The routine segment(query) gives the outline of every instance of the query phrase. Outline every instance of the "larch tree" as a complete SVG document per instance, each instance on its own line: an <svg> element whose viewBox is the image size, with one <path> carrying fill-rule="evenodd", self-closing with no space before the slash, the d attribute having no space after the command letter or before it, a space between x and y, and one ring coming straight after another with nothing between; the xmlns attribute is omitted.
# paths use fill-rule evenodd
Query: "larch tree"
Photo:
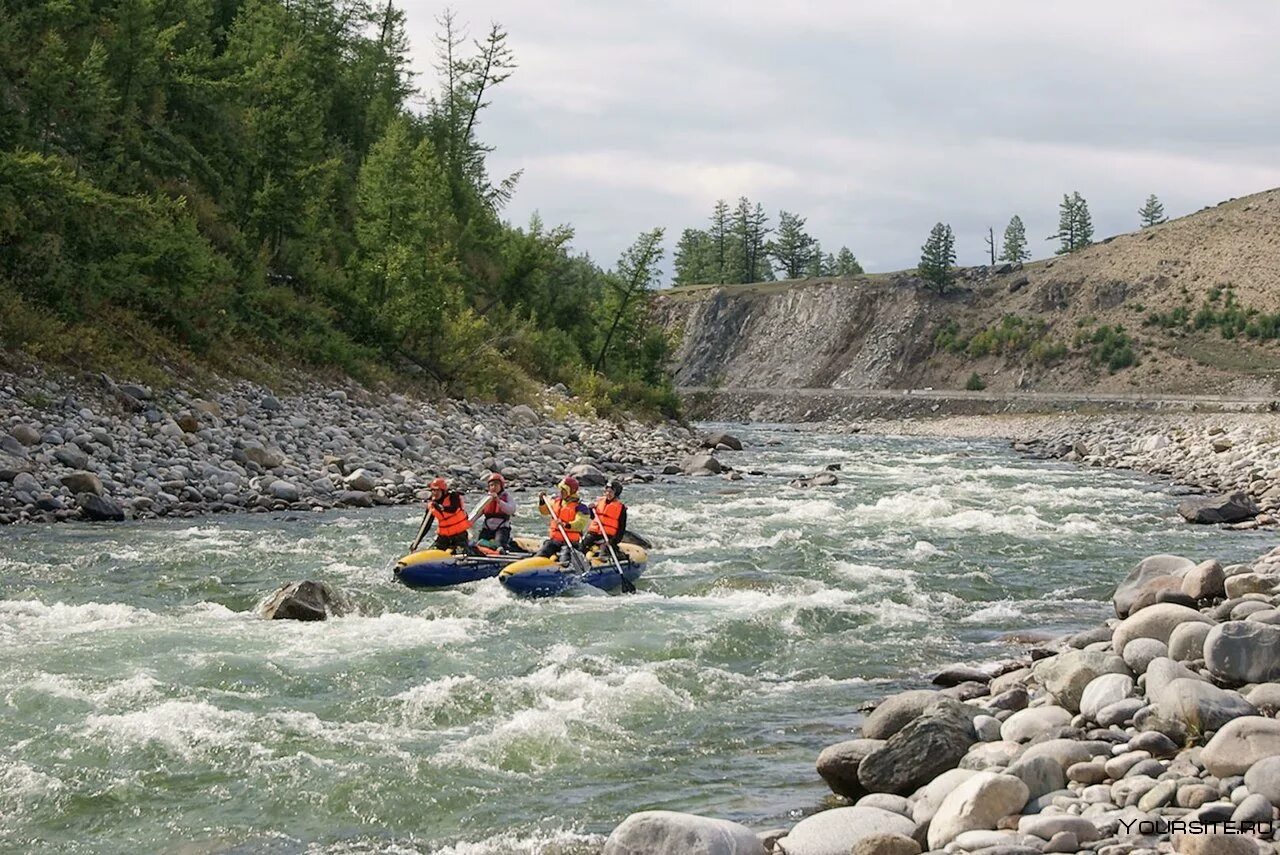
<svg viewBox="0 0 1280 855"><path fill-rule="evenodd" d="M1167 221L1162 204L1155 194L1150 194L1139 212L1141 228L1148 228L1163 223Z"/></svg>

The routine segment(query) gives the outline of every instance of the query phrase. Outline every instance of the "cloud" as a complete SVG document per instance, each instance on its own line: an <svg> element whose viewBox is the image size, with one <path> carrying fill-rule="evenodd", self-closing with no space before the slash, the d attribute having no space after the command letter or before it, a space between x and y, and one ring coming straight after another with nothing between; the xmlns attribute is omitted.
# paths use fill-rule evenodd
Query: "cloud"
<svg viewBox="0 0 1280 855"><path fill-rule="evenodd" d="M1078 189L1089 200L1099 237L1136 227L1136 210L1148 193L1158 193L1171 216L1280 184L1280 106L1270 84L1280 76L1280 55L1271 44L1280 26L1280 5L1268 0L1235 0L1230 4L1184 0L1078 0L1069 6L1004 0L918 0L778 3L764 0L655 0L651 3L477 0L463 10L477 32L494 19L506 27L520 67L483 117L482 136L495 146L493 172L525 171L507 214L520 222L536 209L549 221L573 223L579 248L609 262L642 230L663 224L673 238L684 227L704 224L714 199L748 195L776 216L779 209L800 212L827 249L848 244L870 270L912 267L931 224L942 219L956 228L962 261L979 262L987 225L1000 232L1011 213L1020 213L1033 237L1053 231L1061 194ZM428 72L437 2L407 3L416 68Z"/></svg>

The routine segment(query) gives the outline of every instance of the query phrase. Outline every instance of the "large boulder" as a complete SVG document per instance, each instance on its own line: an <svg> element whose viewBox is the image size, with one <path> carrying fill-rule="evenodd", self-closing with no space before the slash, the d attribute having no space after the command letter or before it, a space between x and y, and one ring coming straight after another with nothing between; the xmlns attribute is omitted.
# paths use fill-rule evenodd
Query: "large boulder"
<svg viewBox="0 0 1280 855"><path fill-rule="evenodd" d="M339 593L323 582L304 580L283 585L263 602L258 610L265 619L288 619L304 621L324 620L332 614L336 616L346 612L346 602Z"/></svg>
<svg viewBox="0 0 1280 855"><path fill-rule="evenodd" d="M912 808L912 817L916 823L929 823L937 810L950 792L962 783L977 774L976 770L957 768L943 773L911 794Z"/></svg>
<svg viewBox="0 0 1280 855"><path fill-rule="evenodd" d="M1073 713L1062 707L1051 705L1043 705L1029 708L1016 712L1002 723L1000 732L1001 738L1006 741L1024 743L1047 735L1065 726L1069 725L1073 717Z"/></svg>
<svg viewBox="0 0 1280 855"><path fill-rule="evenodd" d="M1222 689L1199 679L1179 678L1168 683L1153 701L1153 706L1159 716L1165 719L1181 721L1193 732L1217 731L1229 721L1244 716L1257 716L1258 710L1237 692Z"/></svg>
<svg viewBox="0 0 1280 855"><path fill-rule="evenodd" d="M719 474L725 470L723 464L711 454L692 454L685 457L680 464L682 473L686 475L701 476Z"/></svg>
<svg viewBox="0 0 1280 855"><path fill-rule="evenodd" d="M1204 644L1214 625L1210 623L1188 622L1178 625L1170 635L1168 646L1169 658L1182 662L1197 660L1203 657Z"/></svg>
<svg viewBox="0 0 1280 855"><path fill-rule="evenodd" d="M857 798L866 792L858 779L858 768L864 758L885 745L885 740L864 738L844 741L827 747L819 755L816 765L819 774L835 794L851 798Z"/></svg>
<svg viewBox="0 0 1280 855"><path fill-rule="evenodd" d="M895 833L877 833L861 839L852 849L850 855L920 855L921 851L920 844L914 839L906 835Z"/></svg>
<svg viewBox="0 0 1280 855"><path fill-rule="evenodd" d="M1066 787L1066 775L1060 763L1053 757L1041 755L1025 759L1019 759L1008 767L1006 774L1014 776L1022 780L1029 790L1028 799L1034 799Z"/></svg>
<svg viewBox="0 0 1280 855"><path fill-rule="evenodd" d="M376 488L378 481L376 474L366 468L359 468L343 477L343 483L348 491L369 492Z"/></svg>
<svg viewBox="0 0 1280 855"><path fill-rule="evenodd" d="M60 482L72 493L89 493L100 496L104 495L104 487L98 476L90 472L75 472L61 478Z"/></svg>
<svg viewBox="0 0 1280 855"><path fill-rule="evenodd" d="M608 483L608 476L598 468L591 464L584 463L573 466L568 470L568 474L576 478L581 486L600 487Z"/></svg>
<svg viewBox="0 0 1280 855"><path fill-rule="evenodd" d="M1271 682L1280 679L1280 626L1247 620L1226 622L1212 628L1204 643L1204 659L1213 676L1226 683L1238 684Z"/></svg>
<svg viewBox="0 0 1280 855"><path fill-rule="evenodd" d="M723 432L710 432L702 435L700 442L700 446L713 450L722 445L732 450L741 451L743 447L742 441L738 438L730 434Z"/></svg>
<svg viewBox="0 0 1280 855"><path fill-rule="evenodd" d="M1072 712L1078 712L1081 697L1084 690L1093 679L1106 673L1129 674L1128 668L1120 657L1103 651L1085 650L1071 650L1038 662L1033 669L1034 676L1057 700L1061 706Z"/></svg>
<svg viewBox="0 0 1280 855"><path fill-rule="evenodd" d="M955 768L978 738L970 716L950 706L938 705L912 721L888 740L884 746L865 757L859 766L858 779L869 792L908 793L945 771Z"/></svg>
<svg viewBox="0 0 1280 855"><path fill-rule="evenodd" d="M929 707L938 701L940 697L939 692L932 690L908 690L885 698L867 717L861 726L862 735L869 739L885 740L892 736L925 711Z"/></svg>
<svg viewBox="0 0 1280 855"><path fill-rule="evenodd" d="M1134 692L1134 681L1128 674L1104 674L1089 682L1082 694L1080 704L1080 713L1091 721L1097 721L1101 710L1113 704L1132 697Z"/></svg>
<svg viewBox="0 0 1280 855"><path fill-rule="evenodd" d="M125 517L125 511L123 505L113 498L86 492L77 494L76 501L79 506L84 518L95 521L123 521Z"/></svg>
<svg viewBox="0 0 1280 855"><path fill-rule="evenodd" d="M1263 795L1273 804L1280 804L1280 756L1273 756L1261 759L1252 765L1245 774L1244 783L1250 793Z"/></svg>
<svg viewBox="0 0 1280 855"><path fill-rule="evenodd" d="M64 465L75 470L85 470L89 464L89 457L78 445L68 444L60 447L54 451L54 458Z"/></svg>
<svg viewBox="0 0 1280 855"><path fill-rule="evenodd" d="M1280 720L1256 716L1248 716L1234 719L1222 727L1205 746L1201 753L1201 761L1211 774L1221 778L1245 774L1257 761L1280 754Z"/></svg>
<svg viewBox="0 0 1280 855"><path fill-rule="evenodd" d="M1225 577L1222 564L1215 559L1210 559L1189 570L1182 579L1181 591L1196 600L1204 600L1220 598L1225 595L1224 581Z"/></svg>
<svg viewBox="0 0 1280 855"><path fill-rule="evenodd" d="M931 850L942 849L963 832L977 829L992 830L1002 817L1018 814L1029 799L1029 788L1020 778L1011 775L988 772L979 772L955 788L941 803L929 826L927 841Z"/></svg>
<svg viewBox="0 0 1280 855"><path fill-rule="evenodd" d="M733 822L672 811L656 810L631 814L612 831L604 846L604 855L649 855L660 852L676 855L765 855L765 847L757 835L748 828Z"/></svg>
<svg viewBox="0 0 1280 855"><path fill-rule="evenodd" d="M284 453L277 448L268 448L257 442L246 442L242 448L237 450L233 456L239 461L252 463L265 469L271 469L281 466L284 461Z"/></svg>
<svg viewBox="0 0 1280 855"><path fill-rule="evenodd" d="M1178 625L1189 622L1211 624L1212 620L1202 614L1198 610L1168 602L1154 604L1132 614L1117 626L1113 634L1113 645L1117 652L1123 654L1126 643L1137 638L1152 638L1167 644L1170 636Z"/></svg>
<svg viewBox="0 0 1280 855"><path fill-rule="evenodd" d="M1251 497L1242 490L1227 495L1208 497L1196 497L1187 499L1178 505L1177 512L1189 522L1200 524L1218 524L1239 522L1256 517L1260 513L1260 509Z"/></svg>
<svg viewBox="0 0 1280 855"><path fill-rule="evenodd" d="M822 811L803 820L775 844L775 851L784 855L848 855L861 840L876 834L898 834L911 837L915 829L914 821L899 814L878 808L853 806Z"/></svg>
<svg viewBox="0 0 1280 855"><path fill-rule="evenodd" d="M1117 616L1123 618L1128 616L1134 602L1148 583L1160 577L1175 576L1180 577L1197 565L1187 558L1165 554L1161 554L1148 557L1139 562L1120 583L1113 594L1113 602Z"/></svg>

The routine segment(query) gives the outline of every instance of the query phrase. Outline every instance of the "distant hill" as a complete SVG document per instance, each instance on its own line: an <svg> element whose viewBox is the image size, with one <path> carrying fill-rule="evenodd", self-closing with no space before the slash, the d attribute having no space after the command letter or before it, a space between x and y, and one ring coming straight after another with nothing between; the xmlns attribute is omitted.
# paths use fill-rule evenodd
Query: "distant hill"
<svg viewBox="0 0 1280 855"><path fill-rule="evenodd" d="M665 291L657 306L664 324L680 336L675 368L677 385L722 387L963 388L975 372L989 390L1093 391L1268 396L1280 391L1280 191L1276 189L1230 201L1155 227L1110 238L1077 252L1019 267L962 268L950 293L939 295L924 289L912 272L728 286L693 286Z"/></svg>

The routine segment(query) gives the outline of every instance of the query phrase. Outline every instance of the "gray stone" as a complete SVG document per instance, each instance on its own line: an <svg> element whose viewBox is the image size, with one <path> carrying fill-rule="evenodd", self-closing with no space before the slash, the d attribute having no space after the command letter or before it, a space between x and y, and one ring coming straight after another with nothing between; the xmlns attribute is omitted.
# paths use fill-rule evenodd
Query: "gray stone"
<svg viewBox="0 0 1280 855"><path fill-rule="evenodd" d="M801 820L788 835L777 842L776 851L786 855L849 855L854 845L875 834L889 833L912 837L915 830L915 822L897 814L875 808L845 807L823 811Z"/></svg>
<svg viewBox="0 0 1280 855"><path fill-rule="evenodd" d="M1145 689L1148 699L1153 702L1162 694L1165 688L1173 681L1179 679L1202 679L1199 675L1180 663L1166 657L1162 657L1152 661L1148 667L1145 676Z"/></svg>
<svg viewBox="0 0 1280 855"><path fill-rule="evenodd" d="M1271 574L1253 573L1241 573L1227 578L1225 584L1227 598L1234 599L1242 598L1250 594L1269 594L1274 592L1280 579ZM1248 603L1239 603L1230 610L1234 617L1237 608Z"/></svg>
<svg viewBox="0 0 1280 855"><path fill-rule="evenodd" d="M1265 797L1272 805L1280 803L1280 756L1263 757L1251 765L1244 775L1245 785L1251 793L1259 794Z"/></svg>
<svg viewBox="0 0 1280 855"><path fill-rule="evenodd" d="M885 739L865 739L846 740L827 747L820 754L817 760L817 771L835 794L855 799L866 792L858 779L858 767L864 758L885 745Z"/></svg>
<svg viewBox="0 0 1280 855"><path fill-rule="evenodd" d="M951 791L977 773L975 770L953 769L943 773L911 794L912 806L912 819L921 824L930 822L942 802Z"/></svg>
<svg viewBox="0 0 1280 855"><path fill-rule="evenodd" d="M1260 513L1260 509L1250 496L1241 490L1230 494L1217 496L1189 498L1179 504L1177 510L1188 522L1200 524L1214 524L1233 523L1254 518Z"/></svg>
<svg viewBox="0 0 1280 855"><path fill-rule="evenodd" d="M1197 600L1206 600L1220 598L1225 596L1224 582L1225 578L1222 564L1215 559L1211 559L1200 564L1188 571L1182 580L1182 591L1189 596Z"/></svg>
<svg viewBox="0 0 1280 855"><path fill-rule="evenodd" d="M1146 702L1139 698L1129 698L1109 705L1101 709L1096 716L1096 722L1103 727L1121 726L1132 722L1136 714L1146 706Z"/></svg>
<svg viewBox="0 0 1280 855"><path fill-rule="evenodd" d="M1231 621L1214 627L1204 642L1204 656L1208 669L1217 679L1234 684L1271 682L1280 679L1280 627L1252 621Z"/></svg>
<svg viewBox="0 0 1280 855"><path fill-rule="evenodd" d="M269 492L276 498L291 502L297 502L300 498L300 492L297 486L289 482L281 480L276 480L270 485Z"/></svg>
<svg viewBox="0 0 1280 855"><path fill-rule="evenodd" d="M908 835L892 833L877 833L861 839L852 849L851 855L920 855L922 846Z"/></svg>
<svg viewBox="0 0 1280 855"><path fill-rule="evenodd" d="M267 448L256 442L247 442L243 448L237 450L235 458L253 463L265 469L271 469L281 466L284 461L283 452L276 448Z"/></svg>
<svg viewBox="0 0 1280 855"><path fill-rule="evenodd" d="M60 482L72 493L91 493L99 496L104 495L104 487L98 476L89 472L75 472L61 478Z"/></svg>
<svg viewBox="0 0 1280 855"><path fill-rule="evenodd" d="M1131 698L1134 692L1134 680L1128 674L1104 674L1089 682L1081 696L1079 712L1091 721L1097 721L1099 712L1106 706Z"/></svg>
<svg viewBox="0 0 1280 855"><path fill-rule="evenodd" d="M869 792L892 792L905 794L928 782L944 771L955 768L977 738L971 719L958 712L944 708L936 713L919 716L887 740L886 745L867 756L859 766L858 779Z"/></svg>
<svg viewBox="0 0 1280 855"><path fill-rule="evenodd" d="M962 832L977 829L993 829L997 821L1006 816L1020 812L1029 797L1028 786L1018 777L987 772L979 772L956 787L941 803L930 824L928 832L928 844L931 849L943 848Z"/></svg>
<svg viewBox="0 0 1280 855"><path fill-rule="evenodd" d="M1082 817L1067 815L1036 815L1034 816L1023 816L1018 823L1018 831L1023 834L1029 834L1047 840L1052 839L1054 835L1063 831L1071 831L1081 844L1088 844L1098 840L1101 836L1092 822Z"/></svg>
<svg viewBox="0 0 1280 855"><path fill-rule="evenodd" d="M1169 758L1175 756L1178 751L1178 745L1166 735L1156 731L1148 731L1134 736L1128 743L1128 749L1133 752L1144 752L1152 758Z"/></svg>
<svg viewBox="0 0 1280 855"><path fill-rule="evenodd" d="M41 444L41 434L39 430L32 426L27 424L18 424L10 431L10 435L21 444L29 447Z"/></svg>
<svg viewBox="0 0 1280 855"><path fill-rule="evenodd" d="M677 812L657 810L631 814L612 831L604 846L604 855L649 855L660 852L676 855L765 855L766 851L762 841L749 829L737 823Z"/></svg>
<svg viewBox="0 0 1280 855"><path fill-rule="evenodd" d="M1265 758L1280 754L1280 720L1249 716L1235 719L1223 726L1205 746L1201 752L1200 759L1210 773L1219 777L1245 774L1253 764Z"/></svg>
<svg viewBox="0 0 1280 855"><path fill-rule="evenodd" d="M1104 763L1099 760L1073 764L1067 771L1066 777L1072 781L1088 786L1101 783L1108 778Z"/></svg>
<svg viewBox="0 0 1280 855"><path fill-rule="evenodd" d="M863 807L872 807L896 813L910 818L912 814L912 805L909 799L902 796L886 793L874 793L863 796L855 805Z"/></svg>
<svg viewBox="0 0 1280 855"><path fill-rule="evenodd" d="M54 451L54 457L61 463L71 469L83 470L89 466L89 456L76 445L63 445Z"/></svg>
<svg viewBox="0 0 1280 855"><path fill-rule="evenodd" d="M867 717L863 723L861 729L863 736L869 739L887 739L899 731L939 699L939 692L931 690L909 690L885 698Z"/></svg>
<svg viewBox="0 0 1280 855"><path fill-rule="evenodd" d="M567 473L576 478L581 486L594 487L600 487L605 485L609 480L607 475L594 465L585 463L572 466Z"/></svg>
<svg viewBox="0 0 1280 855"><path fill-rule="evenodd" d="M1232 821L1238 823L1269 823L1273 818L1273 805L1266 795L1255 793L1248 796L1242 800L1232 815Z"/></svg>
<svg viewBox="0 0 1280 855"><path fill-rule="evenodd" d="M997 719L988 715L981 715L974 718L973 723L979 740L983 742L993 742L1001 739L1001 722Z"/></svg>
<svg viewBox="0 0 1280 855"><path fill-rule="evenodd" d="M344 490L339 492L335 498L336 503L343 506L368 508L373 506L373 498L369 492L349 490Z"/></svg>
<svg viewBox="0 0 1280 855"><path fill-rule="evenodd" d="M1271 682L1256 685L1246 693L1247 699L1264 715L1274 716L1280 709L1280 683Z"/></svg>
<svg viewBox="0 0 1280 855"><path fill-rule="evenodd" d="M1088 761L1092 758L1093 752L1088 743L1084 743L1074 739L1059 738L1033 743L1023 752L1021 760L1028 761L1035 757L1046 756L1055 759L1064 771L1075 763Z"/></svg>
<svg viewBox="0 0 1280 855"><path fill-rule="evenodd" d="M325 620L330 614L340 615L346 612L346 602L340 594L325 583L307 580L283 585L263 602L259 610L265 619L287 619L303 621Z"/></svg>
<svg viewBox="0 0 1280 855"><path fill-rule="evenodd" d="M1128 668L1120 657L1100 651L1084 650L1071 650L1039 662L1033 667L1034 675L1057 700L1061 706L1072 712L1078 712L1080 697L1088 683L1100 675L1108 673L1129 674Z"/></svg>
<svg viewBox="0 0 1280 855"><path fill-rule="evenodd" d="M85 492L76 495L76 500L85 518L95 521L122 521L126 518L123 505L113 498Z"/></svg>
<svg viewBox="0 0 1280 855"><path fill-rule="evenodd" d="M1066 787L1066 779L1063 768L1055 758L1048 756L1039 756L1026 759L1019 759L1007 768L1007 774L1021 779L1028 788L1028 799L1034 799Z"/></svg>
<svg viewBox="0 0 1280 855"><path fill-rule="evenodd" d="M1048 842L1042 851L1046 853L1076 853L1080 847L1080 843L1077 835L1072 831L1068 830L1064 830L1056 833Z"/></svg>
<svg viewBox="0 0 1280 855"><path fill-rule="evenodd" d="M686 475L711 475L718 474L724 471L724 465L711 454L693 454L685 457L681 463L681 472Z"/></svg>
<svg viewBox="0 0 1280 855"><path fill-rule="evenodd" d="M1173 603L1156 603L1125 619L1114 631L1113 642L1115 649L1122 654L1127 643L1137 638L1151 638L1168 644L1169 638L1176 627L1183 623L1191 622L1208 624L1213 622L1197 610Z"/></svg>
<svg viewBox="0 0 1280 855"><path fill-rule="evenodd" d="M1045 706L1032 707L1016 712L1002 723L1000 734L1004 740L1015 742L1028 742L1047 735L1059 728L1070 723L1073 717L1073 713L1060 706L1045 705Z"/></svg>
<svg viewBox="0 0 1280 855"><path fill-rule="evenodd" d="M1145 673L1149 664L1156 659L1168 656L1168 649L1166 644L1155 639L1138 638L1131 641L1126 645L1123 658L1127 666L1136 674L1141 674Z"/></svg>
<svg viewBox="0 0 1280 855"><path fill-rule="evenodd" d="M1117 587L1113 595L1113 601L1117 616L1123 618L1128 616L1134 602L1146 585L1154 579L1174 575L1181 576L1197 565L1188 559L1177 556L1162 554L1148 557L1139 562Z"/></svg>
<svg viewBox="0 0 1280 855"><path fill-rule="evenodd" d="M1213 627L1211 623L1187 622L1178 625L1173 631L1169 639L1169 657L1177 661L1193 661L1203 657L1204 643Z"/></svg>
<svg viewBox="0 0 1280 855"><path fill-rule="evenodd" d="M743 444L740 439L730 434L723 432L711 432L703 435L700 439L701 446L713 450L722 445L732 450L739 451L743 450Z"/></svg>
<svg viewBox="0 0 1280 855"><path fill-rule="evenodd" d="M362 492L369 492L375 489L378 483L376 474L365 468L359 468L344 477L343 482L348 490Z"/></svg>
<svg viewBox="0 0 1280 855"><path fill-rule="evenodd" d="M1172 836L1174 851L1182 855L1259 855L1259 850L1249 837L1237 834L1202 834L1196 835L1179 833Z"/></svg>
<svg viewBox="0 0 1280 855"><path fill-rule="evenodd" d="M1224 690L1207 682L1191 679L1178 679L1171 682L1154 702L1153 706L1161 717L1183 721L1190 731L1201 733L1217 730L1232 719L1257 714L1256 708L1236 692Z"/></svg>

